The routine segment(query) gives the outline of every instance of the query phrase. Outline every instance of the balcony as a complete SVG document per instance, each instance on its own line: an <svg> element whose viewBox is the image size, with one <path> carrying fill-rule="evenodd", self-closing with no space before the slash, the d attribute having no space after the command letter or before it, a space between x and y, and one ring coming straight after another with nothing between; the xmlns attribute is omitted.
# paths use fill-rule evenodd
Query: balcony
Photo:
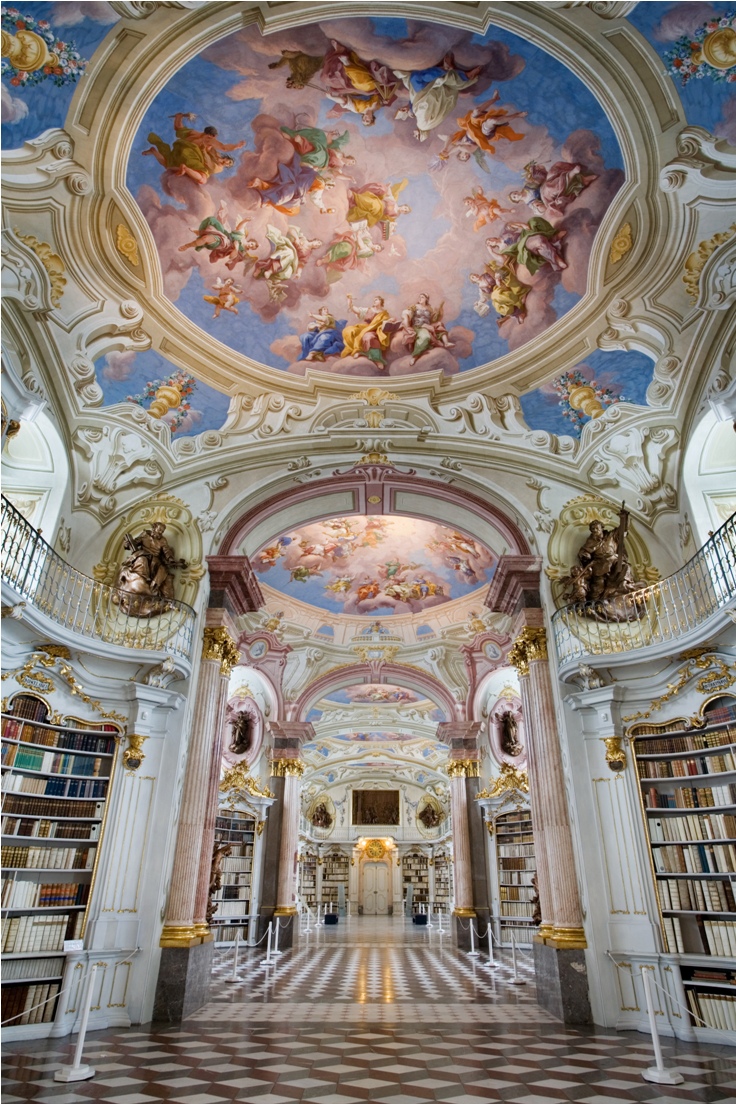
<svg viewBox="0 0 736 1104"><path fill-rule="evenodd" d="M564 676L569 665L598 656L655 655L668 647L685 648L700 643L699 637L715 615L733 605L736 598L736 515L733 515L708 541L685 566L667 578L617 601L616 616L609 616L599 604L574 604L558 610L552 617L552 626L560 672Z"/></svg>
<svg viewBox="0 0 736 1104"><path fill-rule="evenodd" d="M2 497L2 550L0 574L4 588L10 591L3 598L15 605L22 601L28 606L25 616L42 631L63 630L68 645L80 647L84 641L95 641L98 654L119 654L120 648L149 653L156 659L171 657L181 671L189 672L195 614L193 609L184 603L167 600L161 613L152 617L136 617L136 597L112 587L95 581L72 567L59 556L8 500ZM61 640L57 631L54 640Z"/></svg>

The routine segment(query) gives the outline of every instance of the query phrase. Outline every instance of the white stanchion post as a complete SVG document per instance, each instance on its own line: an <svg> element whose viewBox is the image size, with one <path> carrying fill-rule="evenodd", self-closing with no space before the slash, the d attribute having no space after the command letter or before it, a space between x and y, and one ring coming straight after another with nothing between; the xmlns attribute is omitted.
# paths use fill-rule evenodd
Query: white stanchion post
<svg viewBox="0 0 736 1104"><path fill-rule="evenodd" d="M467 953L471 957L478 957L479 953L475 946L475 940L474 923L472 917L469 922L470 926L470 932L471 950Z"/></svg>
<svg viewBox="0 0 736 1104"><path fill-rule="evenodd" d="M83 1012L72 1066L62 1066L54 1073L54 1080L58 1082L73 1082L90 1079L95 1076L95 1068L81 1062L91 1004L94 983L98 967L96 963L91 969L85 990Z"/></svg>
<svg viewBox="0 0 736 1104"><path fill-rule="evenodd" d="M306 925L304 928L304 934L310 934L312 930L311 925L311 910L308 905L305 905L306 911Z"/></svg>
<svg viewBox="0 0 736 1104"><path fill-rule="evenodd" d="M427 926L430 930L432 927L432 909L431 904L428 907L428 914L427 912L428 918Z"/></svg>
<svg viewBox="0 0 736 1104"><path fill-rule="evenodd" d="M267 947L266 956L263 964L269 966L274 964L274 960L271 953L272 936L273 928L273 923L269 922L267 933Z"/></svg>
<svg viewBox="0 0 736 1104"><path fill-rule="evenodd" d="M485 968L492 969L498 968L500 964L495 961L493 947L494 940L492 928L492 921L489 915L488 924L488 948L489 958Z"/></svg>
<svg viewBox="0 0 736 1104"><path fill-rule="evenodd" d="M518 985L523 985L527 983L524 980L518 977L516 951L516 943L513 929L511 933L512 947L512 954L513 976L511 980L511 984Z"/></svg>
<svg viewBox="0 0 736 1104"><path fill-rule="evenodd" d="M283 954L283 951L279 950L278 943L279 943L280 923L280 917L276 917L274 945L273 954L274 957Z"/></svg>
<svg viewBox="0 0 736 1104"><path fill-rule="evenodd" d="M229 983L233 983L237 982L237 971L240 940L240 928L236 928L236 937L234 951L234 958L231 976L225 980Z"/></svg>
<svg viewBox="0 0 736 1104"><path fill-rule="evenodd" d="M442 936L445 934L445 930L442 925L442 920L443 914L441 908L438 908L438 934Z"/></svg>
<svg viewBox="0 0 736 1104"><path fill-rule="evenodd" d="M664 1065L651 988L650 967L642 966L641 975L644 988L656 1065L647 1069L642 1072L643 1079L658 1084L673 1085L682 1084L685 1078L676 1070L667 1069Z"/></svg>

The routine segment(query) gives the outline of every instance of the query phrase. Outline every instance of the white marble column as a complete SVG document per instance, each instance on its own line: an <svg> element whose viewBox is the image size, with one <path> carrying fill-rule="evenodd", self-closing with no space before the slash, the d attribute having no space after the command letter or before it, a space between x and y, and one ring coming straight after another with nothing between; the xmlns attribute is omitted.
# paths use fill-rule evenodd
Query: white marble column
<svg viewBox="0 0 736 1104"><path fill-rule="evenodd" d="M536 879L541 915L541 921L538 931L539 938L551 937L554 926L554 916L551 881L547 852L545 829L545 790L541 783L537 742L533 734L539 729L534 714L535 700L530 692L528 668L525 657L516 662L519 675L520 690L525 718L527 718L525 744L527 755L527 769L535 853ZM510 657L514 662L514 653Z"/></svg>
<svg viewBox="0 0 736 1104"><path fill-rule="evenodd" d="M195 910L203 846L203 834L210 787L213 735L224 704L230 672L239 657L239 652L227 629L221 626L204 628L201 664L194 707L179 821L178 835L165 921L160 941L161 947L190 947L201 943L210 933L195 923Z"/></svg>
<svg viewBox="0 0 736 1104"><path fill-rule="evenodd" d="M509 657L521 674L522 695L528 721L526 734L535 836L538 857L544 857L546 870L538 879L544 929L539 933L550 945L562 948L582 948L586 947L565 788L560 743L558 735L545 632L544 628L527 626L518 634ZM540 821L539 837L536 816Z"/></svg>
<svg viewBox="0 0 736 1104"><path fill-rule="evenodd" d="M284 778L283 801L277 889L276 916L292 916L297 914L297 880L298 874L297 859L299 836L301 778L305 770L303 760L290 758L274 760L271 767L271 776Z"/></svg>

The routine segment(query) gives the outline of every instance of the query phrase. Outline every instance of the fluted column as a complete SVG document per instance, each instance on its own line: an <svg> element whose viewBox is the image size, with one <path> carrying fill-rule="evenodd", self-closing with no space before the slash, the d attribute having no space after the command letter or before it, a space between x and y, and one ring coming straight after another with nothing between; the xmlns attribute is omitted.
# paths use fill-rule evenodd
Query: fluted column
<svg viewBox="0 0 736 1104"><path fill-rule="evenodd" d="M213 736L221 729L230 672L240 656L237 646L225 627L205 627L199 678L194 706L176 848L165 922L160 941L161 947L191 947L201 942L210 935L208 925L196 923L196 906L200 881L200 867L203 853L205 821L212 788ZM210 841L209 856L213 852Z"/></svg>
<svg viewBox="0 0 736 1104"><path fill-rule="evenodd" d="M545 628L525 626L516 638L510 657L521 676L530 721L526 735L529 758L529 773L538 812L541 839L537 840L537 826L535 822L535 840L539 854L544 856L546 871L538 880L544 927L540 934L550 946L565 948L583 948L587 945L584 935L571 832L568 814L560 745L557 727L550 673ZM546 881L543 898L541 881Z"/></svg>
<svg viewBox="0 0 736 1104"><path fill-rule="evenodd" d="M224 736L224 721L227 702L229 680L233 667L240 658L239 650L226 628L206 628L216 648L222 640L221 675L220 692L211 735L210 764L203 825L201 849L194 913L195 927L204 939L212 937L207 919L216 823L219 801L219 786L221 773Z"/></svg>
<svg viewBox="0 0 736 1104"><path fill-rule="evenodd" d="M474 908L467 792L465 782L466 777L478 777L480 772L478 762L474 760L455 760L448 763L448 772L449 778L455 883L455 902L454 915L462 917L475 917L476 913Z"/></svg>
<svg viewBox="0 0 736 1104"><path fill-rule="evenodd" d="M537 744L533 734L538 730L537 720L534 714L534 698L529 689L529 675L528 666L522 656L517 658L513 652L509 658L517 664L524 715L527 719L525 739L530 806L534 839L537 888L542 919L538 931L538 937L543 938L551 937L554 925L551 881L547 854L545 828L545 790L540 784L540 771Z"/></svg>

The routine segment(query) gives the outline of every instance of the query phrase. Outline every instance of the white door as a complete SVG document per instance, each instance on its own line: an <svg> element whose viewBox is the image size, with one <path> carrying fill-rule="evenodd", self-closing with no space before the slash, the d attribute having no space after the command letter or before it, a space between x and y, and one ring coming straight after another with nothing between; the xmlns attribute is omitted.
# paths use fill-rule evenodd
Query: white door
<svg viewBox="0 0 736 1104"><path fill-rule="evenodd" d="M387 915L389 903L389 870L385 862L365 862L363 868L363 914L368 915Z"/></svg>

